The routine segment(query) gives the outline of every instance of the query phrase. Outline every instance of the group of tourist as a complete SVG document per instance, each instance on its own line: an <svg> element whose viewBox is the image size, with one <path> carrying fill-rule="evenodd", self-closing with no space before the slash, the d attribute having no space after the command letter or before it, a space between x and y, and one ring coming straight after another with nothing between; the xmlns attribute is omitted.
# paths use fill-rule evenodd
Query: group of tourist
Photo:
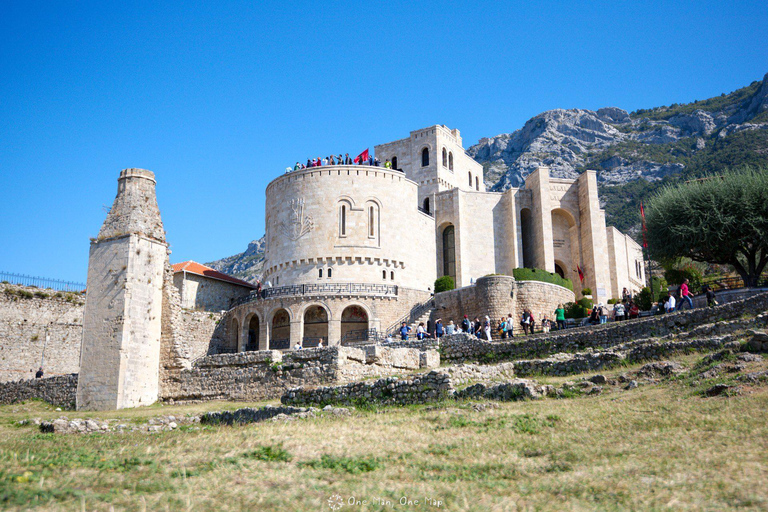
<svg viewBox="0 0 768 512"><path fill-rule="evenodd" d="M317 167L339 165L365 165L377 167L382 166L380 160L369 154L367 150L353 159L348 153L344 154L332 155L325 157L317 157L316 159L308 158L305 165L297 161L293 168L287 167L286 173ZM387 159L382 167L388 169L392 169L392 163Z"/></svg>

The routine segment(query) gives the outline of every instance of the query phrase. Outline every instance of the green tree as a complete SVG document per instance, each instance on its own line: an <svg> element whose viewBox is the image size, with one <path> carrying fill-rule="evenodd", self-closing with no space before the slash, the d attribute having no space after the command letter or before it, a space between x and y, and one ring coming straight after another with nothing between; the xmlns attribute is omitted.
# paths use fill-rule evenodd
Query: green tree
<svg viewBox="0 0 768 512"><path fill-rule="evenodd" d="M649 249L651 256L657 259L687 257L695 261L732 265L742 278L746 286L755 286L768 261L768 168L756 168L745 167L736 171L727 171L720 175L689 182L673 187L665 187L653 197L648 208L647 219Z"/></svg>

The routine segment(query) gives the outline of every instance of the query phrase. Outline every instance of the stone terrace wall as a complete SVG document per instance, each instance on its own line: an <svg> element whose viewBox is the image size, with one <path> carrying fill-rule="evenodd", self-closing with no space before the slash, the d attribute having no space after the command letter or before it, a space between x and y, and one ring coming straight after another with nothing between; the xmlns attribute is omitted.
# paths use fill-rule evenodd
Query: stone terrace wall
<svg viewBox="0 0 768 512"><path fill-rule="evenodd" d="M78 372L82 331L83 309L83 297L79 294L71 294L44 289L11 285L0 285L0 382L33 378L40 364L45 345L45 363L44 368L46 376L63 375ZM24 293L49 296L26 298L18 295L17 291ZM46 346L46 328L48 329L49 339Z"/></svg>
<svg viewBox="0 0 768 512"><path fill-rule="evenodd" d="M567 330L562 333L540 334L510 341L498 342L483 341L465 334L443 337L440 341L441 358L445 361L457 362L481 360L485 361L517 359L542 358L560 352L576 352L591 348L596 349L607 349L622 343L645 338L662 336L675 332L688 330L698 325L737 318L745 314L758 314L768 310L768 293L714 307L686 310L674 314Z"/></svg>
<svg viewBox="0 0 768 512"><path fill-rule="evenodd" d="M418 349L375 347L371 346L364 349L345 347L327 347L288 352L274 351L263 351L213 355L198 360L191 369L171 373L165 383L162 400L209 400L218 399L241 400L264 400L278 397L289 388L300 386L312 386L357 380L374 376L390 375L401 371L439 365L439 357L434 350L432 358L424 358Z"/></svg>
<svg viewBox="0 0 768 512"><path fill-rule="evenodd" d="M76 374L46 378L22 380L13 382L0 383L0 404L10 404L32 399L40 399L57 406L68 408L74 408L75 406L78 378Z"/></svg>
<svg viewBox="0 0 768 512"><path fill-rule="evenodd" d="M558 305L575 301L575 294L570 290L558 285L536 281L517 281L516 302L518 310L521 314L524 308L530 309L533 314L534 318L539 325L544 315L554 322L554 312ZM516 316L515 333L522 333L522 328L519 324L519 320Z"/></svg>
<svg viewBox="0 0 768 512"><path fill-rule="evenodd" d="M495 328L500 318L512 314L517 321L525 307L531 309L537 322L546 314L551 320L558 304L575 301L574 293L566 288L553 284L536 281L515 281L513 277L500 275L479 278L475 285L435 294L435 310L431 318L433 322L438 318L442 318L445 325L452 318L456 324L460 324L465 314L471 318L489 316ZM515 321L515 333L522 333L522 327Z"/></svg>

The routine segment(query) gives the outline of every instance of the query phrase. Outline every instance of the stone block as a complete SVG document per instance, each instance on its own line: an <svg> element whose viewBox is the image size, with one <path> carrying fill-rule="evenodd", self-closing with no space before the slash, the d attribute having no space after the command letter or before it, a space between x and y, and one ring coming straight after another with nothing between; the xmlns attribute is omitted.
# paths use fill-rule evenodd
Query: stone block
<svg viewBox="0 0 768 512"><path fill-rule="evenodd" d="M440 365L440 353L436 350L427 350L419 353L419 364L421 368L438 368Z"/></svg>

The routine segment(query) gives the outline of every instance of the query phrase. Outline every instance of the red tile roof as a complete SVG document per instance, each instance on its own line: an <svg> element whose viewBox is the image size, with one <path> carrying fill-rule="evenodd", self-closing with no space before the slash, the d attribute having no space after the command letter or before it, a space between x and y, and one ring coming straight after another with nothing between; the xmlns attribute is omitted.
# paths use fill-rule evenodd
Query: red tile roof
<svg viewBox="0 0 768 512"><path fill-rule="evenodd" d="M214 269L191 260L185 262L177 263L172 265L174 274L183 271L202 276L220 280L243 286L254 289L257 287L249 282L244 281L223 273L219 272Z"/></svg>

